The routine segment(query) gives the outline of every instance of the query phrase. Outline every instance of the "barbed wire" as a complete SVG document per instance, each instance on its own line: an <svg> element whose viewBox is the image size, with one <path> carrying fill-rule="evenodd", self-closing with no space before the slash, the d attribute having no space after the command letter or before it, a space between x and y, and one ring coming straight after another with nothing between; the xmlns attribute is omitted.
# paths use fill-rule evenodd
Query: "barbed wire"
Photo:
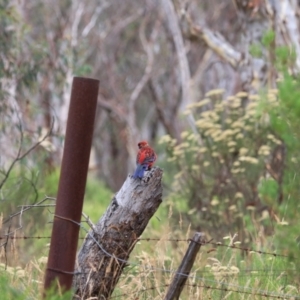
<svg viewBox="0 0 300 300"><path fill-rule="evenodd" d="M197 280L203 282L208 282L211 284L219 285L223 285L237 288L242 289L248 289L250 294L253 288L235 284L231 283L226 283L223 281L214 280L209 278L216 276L217 274L210 271L196 271L202 275L209 274L209 277L197 276L196 275L184 276L193 280ZM263 270L266 274L261 275L256 273L254 274L248 274L232 273L231 275L235 277L241 278L246 276L248 277L252 276L259 277L266 277L275 276L275 274L269 274L274 272L272 270L267 274L267 270ZM85 274L89 274L89 272L79 272L81 271L70 272L64 271L60 269L55 269L51 268L51 270L59 273L70 274L75 276L79 276ZM152 265L151 274L160 272L163 273L168 273L181 274L173 270L163 269L154 267ZM135 277L140 276L149 275L149 269L145 268L144 270L138 272L138 274L135 273ZM103 277L101 277L101 280L110 279L116 279L113 275L110 276L106 275ZM126 274L122 274L119 279L127 279L130 272L127 271ZM282 270L279 272L278 270L277 274L279 273L286 272L286 270ZM286 273L283 280L287 280L287 275ZM230 275L226 275L226 278L230 280ZM259 290L263 293L267 293L267 291ZM300 273L295 270L293 270L293 273ZM240 270L240 272L244 272L244 270ZM220 275L222 275L225 277L220 271ZM285 287L288 284L284 283ZM149 265L145 267L150 267ZM185 275L187 274L182 274Z"/></svg>
<svg viewBox="0 0 300 300"><path fill-rule="evenodd" d="M52 237L50 236L12 236L7 235L3 236L0 236L0 240L4 240L8 238L9 239L15 240L24 239L49 239ZM81 239L85 239L83 238L78 238Z"/></svg>
<svg viewBox="0 0 300 300"><path fill-rule="evenodd" d="M296 299L300 299L300 296L289 294L280 294L264 290L256 289L256 290L250 287L241 286L214 280L211 280L191 275L181 274L187 277L191 277L191 279L198 279L202 281L207 281L211 283L220 286L215 286L203 283L204 284L197 284L185 283L185 286L203 288L220 291L227 292L231 292L256 296L261 296L266 298L281 299L287 299L291 298ZM152 286L148 288L143 288L142 290L126 293L116 295L109 297L112 299L144 293L153 290L161 288L166 288L170 286L170 284L164 284L159 286ZM63 273L75 275L80 275L85 273L79 272L69 272L51 268L51 270L59 273ZM104 280L108 278L110 279L114 279L114 276L108 276L106 275L100 279ZM125 274L120 277L123 278L128 278ZM172 270L163 270L166 272L173 272ZM234 287L239 289L233 289L229 287ZM181 273L174 272L176 275ZM139 275L143 273L144 272L139 272ZM156 269L151 271L157 271Z"/></svg>
<svg viewBox="0 0 300 300"><path fill-rule="evenodd" d="M81 239L91 238L98 245L100 250L104 252L106 256L113 257L122 263L125 263L134 267L138 267L143 269L145 273L154 272L168 273L170 274L183 276L192 279L198 283L192 284L186 283L185 286L191 286L223 291L226 292L242 293L278 299L287 299L289 298L300 299L300 297L296 295L282 294L276 294L268 291L252 288L254 287L247 287L240 285L212 279L205 277L198 276L195 274L188 274L180 273L175 270L160 268L150 265L145 265L140 263L130 262L130 261L118 258L106 251L89 230L85 228L82 224L66 218L55 215L58 217L76 224L87 233L86 237ZM261 254L271 255L274 256L274 253L266 252L259 250L241 248L235 246L218 243L214 243L211 241L203 242L200 245L206 245L223 246L229 248L238 249L246 251L252 251ZM148 238L137 238L132 240L149 242L153 241L160 242L190 242L194 240L190 239L170 239ZM6 235L0 237L0 238L5 239L9 238L15 240L35 238L34 239L52 238L49 236L12 236ZM77 275L83 274L79 271L73 272L69 272L62 270L55 270L56 272ZM159 287L152 287L139 292L141 293ZM114 297L120 297L125 295L123 294ZM275 256L283 256L275 253ZM139 270L139 274L143 273ZM236 273L231 275L237 275Z"/></svg>
<svg viewBox="0 0 300 300"><path fill-rule="evenodd" d="M214 290L218 290L228 292L232 292L242 294L246 294L251 295L260 296L268 298L282 299L291 298L296 299L300 299L300 297L294 295L284 294L279 294L267 292L255 292L251 291L235 290L226 288L209 286L210 285L204 285L190 284L186 283L185 286L196 287L205 288Z"/></svg>
<svg viewBox="0 0 300 300"><path fill-rule="evenodd" d="M125 293L117 295L111 296L110 299L115 299L120 297L129 296L136 294L140 294L145 292L148 291L154 290L160 288L164 288L169 287L169 284L163 284L165 285L156 286L152 286L148 288L143 288L143 290L139 291L132 292L128 293Z"/></svg>
<svg viewBox="0 0 300 300"><path fill-rule="evenodd" d="M149 265L142 262L134 262L116 257L113 253L109 253L98 239L96 233L86 229L82 224L86 222L93 231L94 226L90 221L89 217L82 215L85 219L79 223L73 220L59 216L54 214L54 216L77 225L88 234L84 237L79 237L80 240L91 239L96 243L100 251L106 255L129 267L126 271L127 274L120 277L125 282L129 283L131 279L128 275L132 272L141 278L147 277L151 274L155 274L162 273L163 283L165 279L169 279L169 277L177 275L184 277L188 280L184 287L208 289L218 291L221 293L235 293L277 299L300 299L300 296L296 295L285 294L267 290L259 289L255 283L254 286L248 286L249 282L254 283L253 277L246 285L238 285L244 283L244 278L239 281L232 278L236 276L240 277L245 276L270 276L270 273L274 274L275 270L262 270L258 271L266 274L246 274L246 272L255 272L255 270L239 270L239 274L234 273L222 274L222 272L203 271L199 270L190 274L185 274L173 269L168 269L157 266ZM4 242L5 254L6 255L8 241L16 241L34 239L51 239L51 236L40 236L21 236L16 234L22 234L22 231L16 232L23 227L22 220L23 214L27 211L34 208L53 208L56 204L44 204L46 200L55 200L55 198L47 197L34 205L22 205L20 211L10 215L8 219L4 220L3 224L8 223L8 230L4 232L0 236L0 241ZM209 240L207 241L201 241L201 251L209 253L215 251L220 247L228 249L237 250L251 254L254 253L275 257L288 258L290 256L275 252L265 251L230 243L229 245L224 243ZM161 238L130 238L135 242L150 242L148 243L161 242L182 243L197 242L191 239ZM144 287L138 291L112 296L111 299L127 297L133 295L137 295L151 291L165 289L171 285L163 284L158 286ZM84 273L79 269L72 272L52 268L51 270L55 272L69 274L76 276L88 273ZM11 220L18 217L19 221L19 227L11 232ZM287 286L282 275L280 281L285 288ZM292 290L279 290L282 292L289 292ZM289 270L281 270L280 272L286 272ZM116 242L123 239L115 239ZM263 288L266 286L260 285L259 287ZM217 273L221 277L216 277ZM293 270L294 274L298 271ZM111 276L112 280L115 277Z"/></svg>
<svg viewBox="0 0 300 300"><path fill-rule="evenodd" d="M219 247L223 247L240 250L245 252L252 253L256 253L264 255L268 255L276 257L280 257L289 258L291 257L289 255L279 254L274 252L270 252L259 250L253 248L241 247L234 245L227 245L223 243L217 242L207 241L201 242L202 247L203 246L208 245L212 245L216 247L217 248L210 249L209 252L211 252L215 250ZM142 241L149 242L153 241L162 242L187 242L187 243L191 241L190 239L172 239L150 238L131 238L126 237L126 240L130 239L132 241L138 241L136 242ZM25 239L23 240L30 239L51 239L51 236L21 236L3 235L5 236L0 236L0 240L8 240L6 239L16 240ZM79 237L80 240L91 239L93 238L91 237ZM114 240L116 241L120 240L120 241L124 240L119 238L119 239Z"/></svg>
<svg viewBox="0 0 300 300"><path fill-rule="evenodd" d="M223 281L219 281L198 276L194 275L177 272L177 270L173 270L162 268L158 268L154 266L150 265L144 265L140 263L136 263L116 257L116 256L106 251L96 238L91 234L91 231L87 230L82 224L75 221L74 220L57 215L54 216L78 225L82 229L86 232L88 236L92 238L95 243L104 254L124 264L133 266L137 267L141 267L145 270L156 271L160 271L165 273L169 273L174 275L178 275L195 280L202 281L205 286L206 286L205 282L209 282L213 284L218 285L224 286L224 290L226 290L225 286L229 288L235 288L239 290L244 290L242 291L248 290L248 294L253 294L253 288L230 283L226 283ZM279 299L291 298L296 299L300 299L300 296L295 295L281 294L276 294L272 293L272 294L268 291L256 289L257 294L261 296L267 296ZM192 241L198 243L192 239L188 239L188 241ZM200 243L205 245L207 243L203 242L205 243Z"/></svg>
<svg viewBox="0 0 300 300"><path fill-rule="evenodd" d="M296 299L300 299L300 297L299 297L295 295L283 294L279 294L267 292L266 291L262 292L245 291L241 290L236 290L232 289L213 286L202 284L204 285L185 283L186 288L187 286L197 288L202 288L220 291L225 292L231 292L241 294L245 294L255 296L259 296L267 298L280 299L290 299L288 298ZM120 294L111 296L110 299L114 299L127 296L125 297L131 296L136 294L140 294L144 293L148 291L164 288L166 288L170 286L170 284L163 284L165 285L156 286L152 286L148 288L143 288L142 290L133 292Z"/></svg>
<svg viewBox="0 0 300 300"><path fill-rule="evenodd" d="M185 283L185 286L205 288L213 290L217 290L227 292L231 292L251 295L260 296L268 298L279 299L290 299L288 298L296 299L300 299L300 296L296 295L288 294L281 294L264 290L233 284L222 281L211 280L209 279L196 276L193 277L193 275L189 276L185 274L182 274L193 280L197 279L204 282L201 284L197 284ZM120 297L125 296L129 296L134 294L141 293L154 289L165 287L167 287L171 284L166 284L159 286L155 286L148 288L144 288L140 291L131 292L117 295L111 297L111 299ZM165 270L166 272L170 271L173 272L172 270ZM124 274L122 278L127 278ZM175 272L174 271L175 275L180 273ZM211 284L205 283L204 281L208 282ZM139 272L139 276L142 272ZM214 284L215 286L211 285Z"/></svg>

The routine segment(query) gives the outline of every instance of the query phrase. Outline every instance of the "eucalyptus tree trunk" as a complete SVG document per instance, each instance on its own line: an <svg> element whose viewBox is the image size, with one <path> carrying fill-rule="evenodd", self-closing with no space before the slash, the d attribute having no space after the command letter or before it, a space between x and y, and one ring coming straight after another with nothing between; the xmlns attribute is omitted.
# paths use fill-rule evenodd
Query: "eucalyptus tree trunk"
<svg viewBox="0 0 300 300"><path fill-rule="evenodd" d="M257 0L253 1L233 0L237 11L238 21L241 27L237 33L240 37L238 43L234 44L229 43L222 34L211 29L201 20L193 18L189 10L180 9L176 10L180 13L181 24L187 38L193 41L198 41L199 44L204 42L208 48L212 50L225 62L229 64L240 75L241 86L244 91L251 92L256 92L262 87L268 86L273 89L276 85L277 73L275 67L275 50L277 46L286 46L295 52L295 65L291 67L291 71L298 72L300 67L300 44L299 23L297 17L300 7L298 2L289 0L278 1L266 0L268 1ZM269 32L273 32L275 38L271 38L267 47L262 43L263 37ZM256 56L251 55L251 46L259 46L262 55Z"/></svg>

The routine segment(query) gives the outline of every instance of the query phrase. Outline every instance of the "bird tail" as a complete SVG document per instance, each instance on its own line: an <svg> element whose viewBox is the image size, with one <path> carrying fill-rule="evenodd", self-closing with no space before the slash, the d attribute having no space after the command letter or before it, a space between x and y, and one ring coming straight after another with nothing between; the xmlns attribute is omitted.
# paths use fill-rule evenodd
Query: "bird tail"
<svg viewBox="0 0 300 300"><path fill-rule="evenodd" d="M134 179L139 178L143 178L144 174L144 173L146 166L141 164L137 164L137 165L134 175L133 173L133 177Z"/></svg>

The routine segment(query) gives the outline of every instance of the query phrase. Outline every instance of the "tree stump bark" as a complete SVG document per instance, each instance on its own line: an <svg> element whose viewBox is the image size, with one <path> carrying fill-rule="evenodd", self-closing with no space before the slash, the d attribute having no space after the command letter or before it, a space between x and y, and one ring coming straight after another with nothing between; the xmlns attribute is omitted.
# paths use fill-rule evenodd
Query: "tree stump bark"
<svg viewBox="0 0 300 300"><path fill-rule="evenodd" d="M120 190L113 198L110 205L104 214L95 226L89 232L78 255L75 274L73 282L75 293L74 299L87 299L93 297L96 299L108 299L112 293L126 264L126 262L137 241L137 238L142 234L150 219L156 211L162 201L162 187L161 182L163 171L158 167L154 167L151 171L147 172L142 180L134 179L129 175Z"/></svg>

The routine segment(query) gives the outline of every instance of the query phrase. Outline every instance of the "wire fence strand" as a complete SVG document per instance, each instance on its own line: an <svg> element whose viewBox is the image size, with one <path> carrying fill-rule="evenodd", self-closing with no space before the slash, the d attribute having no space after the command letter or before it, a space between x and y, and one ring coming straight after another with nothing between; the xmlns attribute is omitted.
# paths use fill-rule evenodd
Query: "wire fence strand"
<svg viewBox="0 0 300 300"><path fill-rule="evenodd" d="M140 262L135 262L119 258L105 250L101 243L97 240L95 232L89 230L92 226L91 222L85 221L91 227L87 230L82 224L70 219L65 218L57 215L53 216L78 225L87 235L78 239L92 239L103 253L108 256L117 260L121 263L125 263L129 267L131 266L134 271L135 276L139 276L147 278L149 274L159 273L163 275L170 274L165 280L168 281L170 276L178 275L187 277L186 287L195 288L199 288L226 293L230 292L235 293L244 294L276 299L300 299L300 296L291 294L277 293L273 291L261 289L254 286L247 286L229 282L223 279L217 280L214 276L211 271L205 271L198 270L189 274L178 273L176 269L170 269L163 267L159 267L149 264L144 264ZM210 240L201 242L201 246L210 247L209 249L201 248L201 252L211 253L219 248L238 250L250 254L254 253L265 256L270 256L274 258L290 258L289 256L281 253L265 251L258 249L244 247L233 244L228 245L223 243ZM239 274L231 274L238 278L254 276L257 277L278 276L286 276L287 271L293 273L294 275L300 273L295 270L282 269L278 270L272 269L268 270L264 269L259 270L251 269L243 270L239 269ZM16 241L35 239L51 239L52 236L16 235L16 231L12 231L8 230L5 234L0 235L0 240L4 241L0 246L5 247L5 257L7 265L7 247L8 241ZM175 243L188 243L194 240L189 239L165 238L151 238L132 238L131 240L137 242L158 243L162 242ZM138 295L155 290L166 289L170 285L166 283L158 286L145 287L138 291L122 294L114 295L110 298L121 298L127 296ZM84 273L78 271L72 272L61 270L54 270L58 272L71 274L77 276ZM126 281L132 279L126 275L120 277ZM19 213L12 216L22 215L23 211ZM29 208L24 206L24 211ZM251 272L257 272L252 275Z"/></svg>
<svg viewBox="0 0 300 300"><path fill-rule="evenodd" d="M215 247L214 249L209 249L210 253L212 250L216 250L216 248L221 247L222 247L239 250L246 252L272 256L276 257L280 257L291 258L289 257L291 256L278 253L259 250L253 248L241 247L234 245L227 245L223 243L210 241L201 243L203 247L204 246L207 245L211 245ZM156 241L157 242L183 242L187 243L191 241L191 239L172 239L150 238L129 238L127 237L123 239L139 242L139 241L150 242ZM0 236L0 240L5 240L9 239L14 240L38 239L51 239L51 236L23 236L3 235L5 236ZM79 237L80 240L90 239L94 239L93 238L88 236L89 237ZM122 239L117 239L115 241L121 240Z"/></svg>

